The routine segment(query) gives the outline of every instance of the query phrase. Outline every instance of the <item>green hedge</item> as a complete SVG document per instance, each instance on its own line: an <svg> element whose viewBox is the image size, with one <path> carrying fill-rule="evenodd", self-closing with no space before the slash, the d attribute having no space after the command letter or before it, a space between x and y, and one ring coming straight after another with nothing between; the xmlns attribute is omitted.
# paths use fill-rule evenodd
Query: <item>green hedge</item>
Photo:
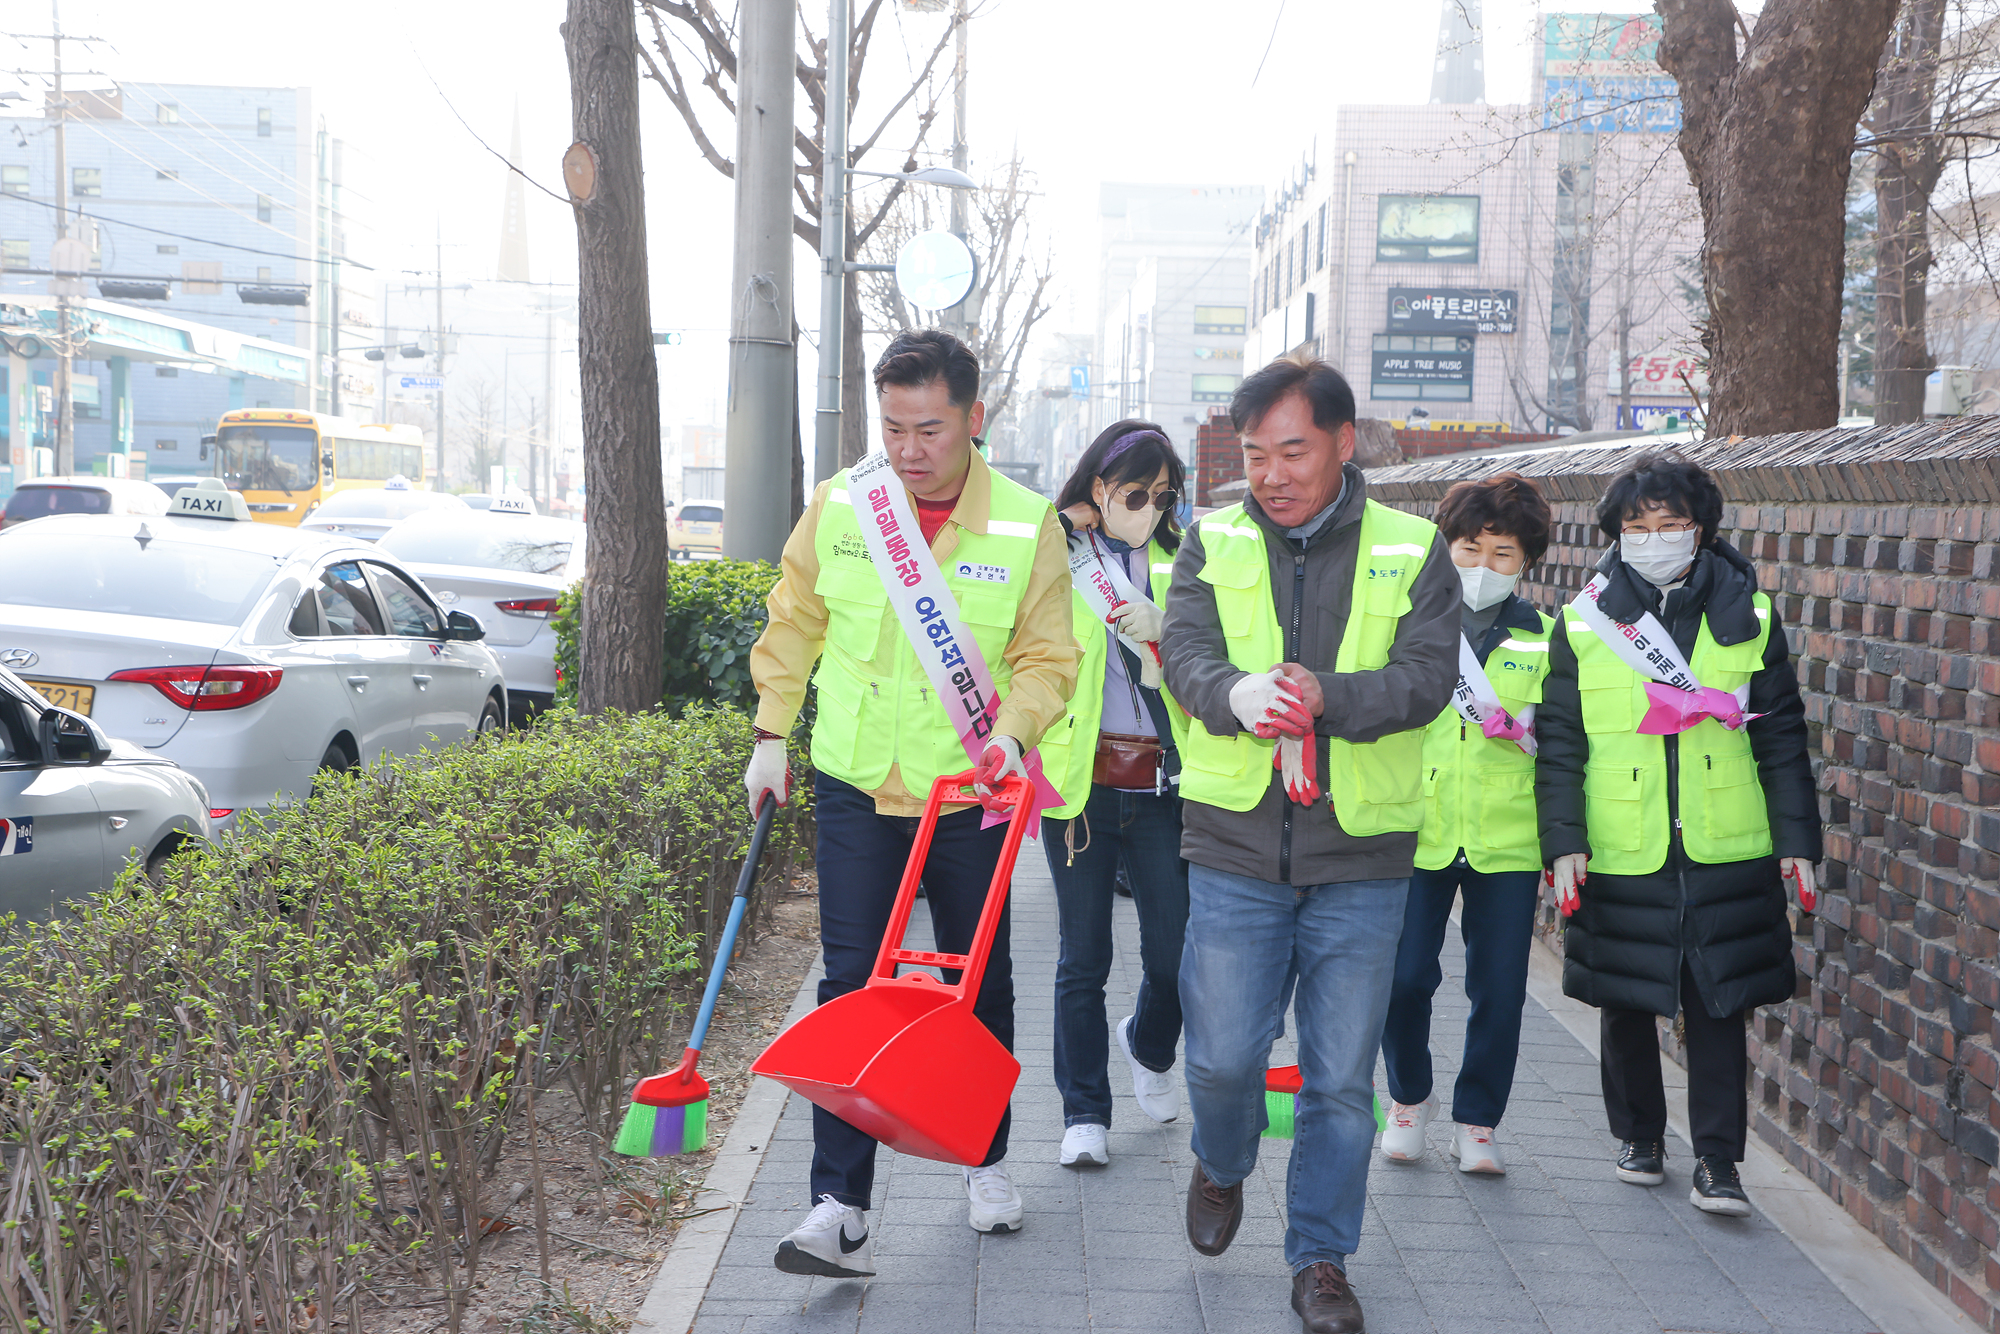
<svg viewBox="0 0 2000 1334"><path fill-rule="evenodd" d="M754 715L758 700L749 674L748 653L768 622L765 600L780 574L776 566L760 561L719 560L670 565L668 595L663 627L665 655L661 697L663 706L673 715L699 703L721 704ZM556 620L559 701L574 701L579 677L580 588L564 595Z"/></svg>
<svg viewBox="0 0 2000 1334"><path fill-rule="evenodd" d="M748 720L733 710L690 708L682 718L549 715L536 727L334 779L301 808L174 859L157 888L129 873L113 892L64 921L16 927L0 947L0 1328L55 1331L320 1330L358 1326L358 1286L373 1279L434 1287L453 1331L479 1273L479 1188L507 1136L526 1127L536 1092L566 1082L607 1144L630 1082L666 1057L675 990L696 983L709 930L726 910L749 829L739 778L751 744ZM766 857L767 873L788 875L811 839L810 796L785 811Z"/></svg>

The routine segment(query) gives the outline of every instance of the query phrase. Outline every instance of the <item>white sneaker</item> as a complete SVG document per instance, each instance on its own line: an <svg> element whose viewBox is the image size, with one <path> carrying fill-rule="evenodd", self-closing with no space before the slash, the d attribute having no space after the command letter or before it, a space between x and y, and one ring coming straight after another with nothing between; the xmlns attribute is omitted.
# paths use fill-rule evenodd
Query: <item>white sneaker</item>
<svg viewBox="0 0 2000 1334"><path fill-rule="evenodd" d="M1495 1175L1505 1175L1506 1168L1492 1128L1463 1125L1457 1125L1450 1148L1451 1156L1457 1160L1459 1172Z"/></svg>
<svg viewBox="0 0 2000 1334"><path fill-rule="evenodd" d="M1180 1108L1179 1091L1171 1073L1156 1072L1143 1065L1133 1054L1128 1032L1136 1016L1127 1016L1117 1027L1118 1042L1130 1065L1135 1099L1142 1110L1157 1123L1168 1123L1177 1119Z"/></svg>
<svg viewBox="0 0 2000 1334"><path fill-rule="evenodd" d="M862 1211L839 1203L831 1194L826 1194L801 1225L780 1241L773 1263L783 1272L824 1277L853 1278L873 1276L876 1272L872 1262L872 1242Z"/></svg>
<svg viewBox="0 0 2000 1334"><path fill-rule="evenodd" d="M1426 1146L1426 1128L1439 1110L1437 1098L1432 1097L1417 1105L1393 1103L1382 1138L1381 1151L1386 1158L1395 1162L1412 1163L1421 1160Z"/></svg>
<svg viewBox="0 0 2000 1334"><path fill-rule="evenodd" d="M1061 1146L1059 1164L1063 1166L1090 1165L1101 1166L1108 1165L1109 1158L1106 1126L1094 1123L1081 1123L1067 1128Z"/></svg>
<svg viewBox="0 0 2000 1334"><path fill-rule="evenodd" d="M984 1233L1019 1231L1025 1211L1021 1196L1009 1178L1003 1162L987 1166L963 1168L969 1203L969 1224L976 1231Z"/></svg>

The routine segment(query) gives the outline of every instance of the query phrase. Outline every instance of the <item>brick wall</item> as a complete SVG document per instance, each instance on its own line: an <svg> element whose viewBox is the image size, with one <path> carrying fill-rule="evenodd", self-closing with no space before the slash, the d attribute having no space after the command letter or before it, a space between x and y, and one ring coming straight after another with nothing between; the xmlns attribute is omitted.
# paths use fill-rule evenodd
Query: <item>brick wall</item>
<svg viewBox="0 0 2000 1334"><path fill-rule="evenodd" d="M1819 912L1794 915L1795 999L1757 1011L1751 1024L1753 1130L1984 1327L2000 1333L2000 1141L1994 1130L2000 1025L2000 567L2000 417L1907 427L1815 433L1694 446L1684 451L1714 471L1727 499L1722 535L1753 559L1790 632L1805 698L1828 841ZM1371 472L1372 496L1427 515L1450 482L1515 466L1539 481L1557 511L1557 540L1522 592L1551 612L1583 585L1606 545L1595 526L1595 503L1609 479L1638 452L1626 445L1506 460L1454 457ZM1558 918L1545 902L1538 927L1559 949Z"/></svg>

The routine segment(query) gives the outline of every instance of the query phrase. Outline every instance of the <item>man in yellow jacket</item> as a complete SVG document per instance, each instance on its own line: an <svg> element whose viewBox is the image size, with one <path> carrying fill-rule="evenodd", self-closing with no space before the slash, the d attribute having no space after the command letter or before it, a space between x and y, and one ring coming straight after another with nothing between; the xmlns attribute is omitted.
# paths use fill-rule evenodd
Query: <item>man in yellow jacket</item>
<svg viewBox="0 0 2000 1334"><path fill-rule="evenodd" d="M817 710L812 737L821 933L825 970L817 998L821 1005L864 986L874 963L933 780L976 766L983 793L1031 767L1027 758L1048 728L1063 717L1079 671L1065 538L1049 502L989 468L973 446L984 419L977 360L959 338L924 329L896 337L874 369L884 452L822 483L782 552L782 575L768 599L769 625L750 655L759 697L756 748L745 778L753 811L768 792L787 798L786 742L816 663ZM869 1227L876 1141L831 1113L815 1108L810 1216L780 1243L774 1262L782 1271L831 1277L864 1277L874 1273ZM972 941L1006 828L983 829L980 808L964 805L939 818L922 878L939 952L964 952ZM1004 1115L983 1165L964 1170L970 1225L981 1232L1015 1231L1023 1219L1023 1204L1004 1167L1010 1117ZM1002 915L975 1006L976 1016L1011 1051L1014 1031L1008 915ZM916 609L933 626L944 602L960 624L950 638L965 645L961 669L936 677L936 643L921 662L899 618ZM899 482L927 552L900 537L901 525L881 523L901 498L889 495Z"/></svg>

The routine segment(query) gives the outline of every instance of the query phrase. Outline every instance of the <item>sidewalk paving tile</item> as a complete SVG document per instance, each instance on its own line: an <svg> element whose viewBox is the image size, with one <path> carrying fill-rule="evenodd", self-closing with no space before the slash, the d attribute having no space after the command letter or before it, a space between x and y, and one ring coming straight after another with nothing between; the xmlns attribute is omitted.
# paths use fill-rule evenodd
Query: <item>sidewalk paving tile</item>
<svg viewBox="0 0 2000 1334"><path fill-rule="evenodd" d="M1110 1078L1115 1100L1109 1167L1077 1170L1054 1163L1064 1123L1049 1064L1056 923L1053 890L1038 847L1026 847L1016 872L1012 911L1021 1079L1014 1096L1009 1168L1027 1212L1020 1234L981 1236L969 1230L959 1168L881 1152L872 1225L878 1276L873 1281L802 1279L770 1268L777 1240L806 1216L811 1106L791 1098L693 1326L696 1334L1297 1334L1282 1246L1288 1140L1266 1139L1245 1190L1245 1218L1231 1251L1215 1259L1194 1254L1184 1237L1189 1118L1155 1125L1131 1102L1129 1074L1113 1041ZM1698 1214L1686 1204L1686 1146L1671 1139L1668 1184L1652 1191L1616 1181L1595 1059L1548 1013L1526 1001L1516 1083L1498 1138L1510 1168L1501 1179L1461 1175L1448 1157L1450 1102L1467 1010L1456 933L1444 951L1446 980L1434 1003L1435 1088L1444 1106L1419 1164L1373 1163L1360 1249L1349 1264L1372 1334L1773 1334L1776 1330L1865 1334L1871 1323L1764 1217L1729 1221ZM1111 1024L1129 1014L1140 971L1133 905L1121 898L1114 907L1116 953L1108 989ZM1289 1036L1272 1050L1272 1065L1296 1060ZM929 938L921 904L912 936ZM1378 1066L1377 1095L1389 1102Z"/></svg>

